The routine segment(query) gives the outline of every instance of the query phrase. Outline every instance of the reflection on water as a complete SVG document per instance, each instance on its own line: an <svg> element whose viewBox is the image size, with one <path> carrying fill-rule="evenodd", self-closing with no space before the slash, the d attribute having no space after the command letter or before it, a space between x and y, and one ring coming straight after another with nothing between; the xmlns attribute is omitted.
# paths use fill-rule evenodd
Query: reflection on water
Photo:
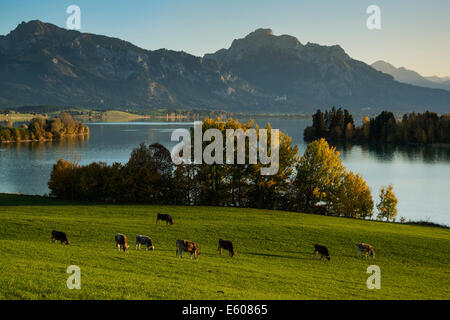
<svg viewBox="0 0 450 320"><path fill-rule="evenodd" d="M390 162L397 158L407 161L420 161L426 163L437 163L443 161L450 161L450 146L446 145L433 145L435 146L427 145L394 145L372 144L356 145L346 144L338 147L342 154L351 153L353 148L360 148L362 152L370 154L370 156L375 158L380 161L385 162Z"/></svg>
<svg viewBox="0 0 450 320"><path fill-rule="evenodd" d="M68 138L58 142L0 144L0 192L35 194L48 194L47 182L53 165L58 159L62 158L82 164L86 164L96 161L103 161L110 164L114 162L126 163L131 152L141 141L147 144L158 142L170 149L178 142L170 142L171 132L177 128L191 128L193 122L149 122L139 121L123 123L88 123L90 130L90 137ZM371 189L374 200L378 202L378 194L381 187L392 183L399 200L399 215L414 220L425 219L450 225L450 199L448 195L450 188L450 146L442 146L346 145L338 147L345 166L350 170L360 173L366 180ZM307 145L303 141L303 129L310 124L310 120L300 119L256 119L256 123L263 127L270 121L272 128L280 129L292 137L293 142L299 146L299 153L303 153Z"/></svg>
<svg viewBox="0 0 450 320"><path fill-rule="evenodd" d="M85 136L79 136L77 137L69 137L60 141L12 143L0 144L0 192L35 194L43 194L48 193L47 183L52 166L58 158L64 158L79 162L82 158L81 150L83 150L90 137Z"/></svg>

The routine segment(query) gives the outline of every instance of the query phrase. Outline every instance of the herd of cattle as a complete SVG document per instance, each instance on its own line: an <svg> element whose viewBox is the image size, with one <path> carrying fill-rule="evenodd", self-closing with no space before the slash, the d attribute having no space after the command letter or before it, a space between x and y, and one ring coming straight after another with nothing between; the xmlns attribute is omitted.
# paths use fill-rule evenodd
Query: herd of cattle
<svg viewBox="0 0 450 320"><path fill-rule="evenodd" d="M189 240L176 240L176 256L182 258L182 253L186 252L190 253L190 257L194 256L196 260L199 256L199 247L197 243ZM145 245L147 250L156 250L150 237L143 235L136 235L135 250L140 249L141 245ZM234 256L236 252L232 242L228 240L219 239L218 248L219 254L222 255L222 250L228 250L230 258ZM375 253L372 245L362 243L356 244L358 258L363 251L368 257L368 255L374 259ZM118 233L115 237L116 246L119 251L123 250L125 253L128 249L127 238L125 234ZM65 244L69 245L70 243L65 232L52 230L52 242L55 243L58 241ZM314 249L314 255L316 256L320 254L322 260L325 256L325 258L329 260L331 259L328 249L324 246L315 244ZM157 224L161 221L166 221L166 224L174 225L174 220L170 214L166 214L158 213L156 222Z"/></svg>

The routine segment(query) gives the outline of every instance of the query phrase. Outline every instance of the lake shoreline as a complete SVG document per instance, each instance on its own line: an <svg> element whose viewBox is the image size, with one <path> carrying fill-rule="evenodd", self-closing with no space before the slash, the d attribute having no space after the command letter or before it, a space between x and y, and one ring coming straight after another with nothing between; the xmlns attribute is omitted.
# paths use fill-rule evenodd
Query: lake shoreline
<svg viewBox="0 0 450 320"><path fill-rule="evenodd" d="M82 133L84 134L66 135L59 139L38 139L28 140L24 140L10 141L12 140L6 141L0 141L0 144L5 143L24 143L43 142L41 143L48 142L56 142L61 141L67 138L82 137L88 136L91 134L87 133Z"/></svg>
<svg viewBox="0 0 450 320"><path fill-rule="evenodd" d="M43 195L50 192L47 185L53 165L61 158L86 164L98 161L110 164L115 162L126 163L133 149L143 142L147 144L158 142L170 149L175 143L170 140L172 131L181 126L170 122L145 125L134 125L134 122L127 122L119 125L99 123L91 126L87 124L90 130L89 137L69 138L47 143L26 142L0 144L0 192ZM432 221L450 226L450 216L448 212L450 200L447 196L450 178L448 168L450 157L450 147L433 146L373 147L364 148L355 144L350 148L341 149L343 163L347 169L361 174L371 189L374 202L378 201L378 193L381 187L392 184L399 200L398 220L403 217L413 221ZM310 120L270 120L273 127L282 128L299 147L299 152L303 153L306 147L303 137L303 129L309 124ZM268 119L256 119L257 124L264 126Z"/></svg>

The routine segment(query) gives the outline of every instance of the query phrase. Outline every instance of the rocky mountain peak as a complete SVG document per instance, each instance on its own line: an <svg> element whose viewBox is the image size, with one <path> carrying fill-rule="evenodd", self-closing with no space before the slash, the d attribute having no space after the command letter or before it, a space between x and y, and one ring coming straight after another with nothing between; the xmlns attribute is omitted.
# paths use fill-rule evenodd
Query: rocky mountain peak
<svg viewBox="0 0 450 320"><path fill-rule="evenodd" d="M254 38L266 37L270 37L274 36L272 29L268 28L259 28L247 35L245 38L249 39Z"/></svg>
<svg viewBox="0 0 450 320"><path fill-rule="evenodd" d="M295 49L301 46L300 41L296 38L292 36L288 35L282 35L278 36L274 35L272 29L259 28L249 34L243 39L239 39L234 41L233 43L236 47L238 45L251 46L257 48L264 46L264 47L268 47L282 49Z"/></svg>
<svg viewBox="0 0 450 320"><path fill-rule="evenodd" d="M273 33L272 29L266 28L259 28L249 34L243 38L235 39L232 43L229 49L222 49L212 54L205 54L205 58L222 61L221 62L226 64L233 60L241 60L253 56L262 54L264 56L264 52L277 52L281 54L297 54L303 47L298 39L289 35L282 35L278 36Z"/></svg>
<svg viewBox="0 0 450 320"><path fill-rule="evenodd" d="M23 22L19 24L16 28L8 34L8 37L20 38L43 35L50 32L56 31L62 29L55 25L48 23L44 23L39 20L32 20L28 22Z"/></svg>

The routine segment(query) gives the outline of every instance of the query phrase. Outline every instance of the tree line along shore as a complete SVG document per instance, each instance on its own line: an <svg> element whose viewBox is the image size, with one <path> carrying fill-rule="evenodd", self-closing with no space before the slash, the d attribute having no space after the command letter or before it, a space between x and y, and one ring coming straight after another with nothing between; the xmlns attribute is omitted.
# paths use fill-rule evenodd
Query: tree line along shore
<svg viewBox="0 0 450 320"><path fill-rule="evenodd" d="M48 185L52 196L60 199L117 203L133 203L179 205L248 207L305 212L365 219L373 217L374 211L374 204L370 190L365 181L359 174L347 170L343 165L336 148L329 145L324 138L311 142L301 158L298 154L298 147L293 145L290 137L280 132L279 139L279 169L276 174L265 176L260 173L261 163L251 164L247 161L243 164L200 164L188 163L174 164L170 153L162 144L155 143L149 146L142 144L132 152L127 164L115 163L109 165L102 162L95 162L88 165L80 165L61 159L54 165ZM397 200L391 186L381 189L377 219L395 220L397 213ZM252 122L241 123L236 120L205 119L202 130L215 128L225 133L226 129L245 130L258 127ZM203 151L207 143L203 142Z"/></svg>
<svg viewBox="0 0 450 320"><path fill-rule="evenodd" d="M313 124L304 130L304 139L307 141L312 141L320 138L324 138L331 142L364 144L365 143L421 144L450 144L450 114L439 115L433 112L403 114L401 120L397 120L393 113L385 110L374 118L364 117L361 125L357 126L354 121L353 117L348 110L340 108L336 109L334 106L331 110L323 112L319 109L313 116Z"/></svg>
<svg viewBox="0 0 450 320"><path fill-rule="evenodd" d="M34 118L40 116L44 118L52 118L56 117L62 112L70 113L75 120L83 122L90 121L108 121L113 122L128 121L145 120L152 119L158 121L175 121L198 120L208 117L224 117L233 116L235 113L222 110L205 110L201 109L197 110L169 109L148 109L148 110L128 108L118 109L109 109L101 110L78 107L72 107L45 105L39 106L25 106L12 109L6 109L0 110L0 122L22 122L29 121Z"/></svg>

